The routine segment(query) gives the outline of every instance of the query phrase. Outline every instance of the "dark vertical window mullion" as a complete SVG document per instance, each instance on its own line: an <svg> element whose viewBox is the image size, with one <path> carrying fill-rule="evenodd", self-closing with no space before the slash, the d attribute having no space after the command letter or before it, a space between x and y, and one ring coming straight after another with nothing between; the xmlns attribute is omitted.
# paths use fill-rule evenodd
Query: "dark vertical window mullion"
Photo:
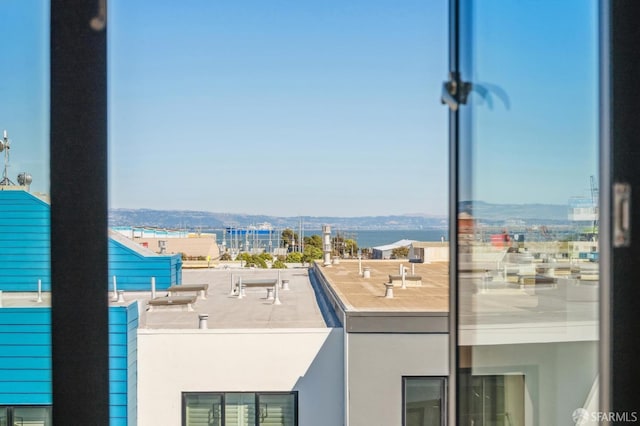
<svg viewBox="0 0 640 426"><path fill-rule="evenodd" d="M458 223L457 219L458 205L458 175L459 163L458 159L459 133L459 109L455 111L449 109L449 245L450 249L449 260L449 319L448 323L449 333L449 373L448 390L450 403L447 409L447 416L452 424L456 424L457 408L457 382L458 348L457 334L458 326L458 300L457 293L458 273ZM459 39L460 35L459 18L460 0L449 0L449 71L454 73L459 71Z"/></svg>
<svg viewBox="0 0 640 426"><path fill-rule="evenodd" d="M599 325L599 399L600 409L605 412L610 412L611 376L610 363L611 331L611 297L612 275L611 262L612 248L608 242L612 241L611 230L611 195L607 188L612 188L611 175L611 109L610 95L611 85L610 54L611 50L610 37L610 12L611 8L609 0L604 0L600 2L599 25L599 59L600 69L599 105L600 115L599 132L600 138L599 155L600 161L599 188L605 189L599 192L599 220L600 262Z"/></svg>
<svg viewBox="0 0 640 426"><path fill-rule="evenodd" d="M52 339L53 425L76 424L109 425L108 334L108 309L105 291L107 282L107 121L106 82L106 30L94 31L89 24L99 11L99 1L73 0L51 0L51 39L50 150L52 321Z"/></svg>
<svg viewBox="0 0 640 426"><path fill-rule="evenodd" d="M402 376L402 391L401 395L402 401L401 425L406 426L406 416L407 406L406 395L407 377Z"/></svg>
<svg viewBox="0 0 640 426"><path fill-rule="evenodd" d="M221 425L224 426L226 425L226 400L225 402L226 393L222 392L224 393L221 393Z"/></svg>
<svg viewBox="0 0 640 426"><path fill-rule="evenodd" d="M181 414L181 424L182 426L186 426L186 422L187 402L187 394L183 392L182 391L181 398L181 403L182 407Z"/></svg>
<svg viewBox="0 0 640 426"><path fill-rule="evenodd" d="M259 414L260 410L260 406L259 404L260 402L258 393L255 393L255 401L254 399L255 408L254 413L255 411L255 426L258 426L260 423L259 418L260 418Z"/></svg>
<svg viewBox="0 0 640 426"><path fill-rule="evenodd" d="M610 1L610 76L610 98L607 106L610 110L610 141L611 181L605 190L612 191L612 183L628 183L631 187L630 235L630 246L612 248L610 255L611 282L609 300L604 300L610 310L608 328L602 331L609 334L607 352L609 363L605 371L610 370L609 382L605 385L610 391L610 405L605 409L617 413L637 413L640 406L637 389L640 376L640 365L632 354L640 353L640 323L637 316L640 287L637 282L640 270L637 260L640 256L640 207L640 183L638 137L640 130L638 115L640 108L640 83L637 78L640 73L640 56L637 51L640 40L640 27L637 22L640 15L640 1ZM605 243L612 244L612 238Z"/></svg>

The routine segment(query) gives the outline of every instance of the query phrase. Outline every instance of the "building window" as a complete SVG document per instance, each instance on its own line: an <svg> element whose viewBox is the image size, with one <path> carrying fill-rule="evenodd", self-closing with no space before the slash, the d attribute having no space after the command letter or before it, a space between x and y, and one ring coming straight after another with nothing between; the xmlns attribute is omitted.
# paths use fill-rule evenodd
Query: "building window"
<svg viewBox="0 0 640 426"><path fill-rule="evenodd" d="M51 415L51 406L2 406L0 409L0 426L20 426L24 425L35 426L52 426Z"/></svg>
<svg viewBox="0 0 640 426"><path fill-rule="evenodd" d="M285 393L221 393L217 392L197 393L183 393L183 426L297 426L297 392Z"/></svg>
<svg viewBox="0 0 640 426"><path fill-rule="evenodd" d="M444 426L446 414L445 399L445 394L446 378L442 377L404 377L404 399L403 404L404 426Z"/></svg>
<svg viewBox="0 0 640 426"><path fill-rule="evenodd" d="M508 375L463 375L459 384L461 411L461 424L512 426L525 425L525 386L525 376L518 374L510 374Z"/></svg>

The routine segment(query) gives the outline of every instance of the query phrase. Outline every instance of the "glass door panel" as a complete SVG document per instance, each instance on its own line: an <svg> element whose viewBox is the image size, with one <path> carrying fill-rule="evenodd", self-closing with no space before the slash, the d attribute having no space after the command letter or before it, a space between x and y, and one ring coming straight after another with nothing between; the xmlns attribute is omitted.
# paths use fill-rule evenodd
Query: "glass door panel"
<svg viewBox="0 0 640 426"><path fill-rule="evenodd" d="M222 394L213 394L208 393L204 394L187 394L185 397L185 422L186 426L222 426Z"/></svg>
<svg viewBox="0 0 640 426"><path fill-rule="evenodd" d="M598 192L598 49L597 2L573 1L467 1L459 2L459 63L462 80L472 83L467 104L459 109L457 230L458 234L458 419L461 425L532 425L573 424L574 413L597 410L598 296L599 289Z"/></svg>
<svg viewBox="0 0 640 426"><path fill-rule="evenodd" d="M259 425L272 426L296 426L295 405L295 394L261 394L259 397L259 411L258 415Z"/></svg>
<svg viewBox="0 0 640 426"><path fill-rule="evenodd" d="M227 393L225 396L225 425L230 426L251 426L255 425L256 396L252 393Z"/></svg>

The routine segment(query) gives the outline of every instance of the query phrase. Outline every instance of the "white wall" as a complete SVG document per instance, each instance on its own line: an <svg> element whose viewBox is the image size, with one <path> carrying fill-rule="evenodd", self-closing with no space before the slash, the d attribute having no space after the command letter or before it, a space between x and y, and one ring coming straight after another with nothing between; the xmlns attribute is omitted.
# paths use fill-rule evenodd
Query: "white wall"
<svg viewBox="0 0 640 426"><path fill-rule="evenodd" d="M597 375L598 359L598 343L593 341L569 342L477 346L473 347L473 374L481 375L504 374L525 374L525 426L544 425L564 425L573 424L572 415L575 409L586 407L593 409L589 404L589 397Z"/></svg>
<svg viewBox="0 0 640 426"><path fill-rule="evenodd" d="M402 376L448 376L448 334L397 334L351 333L348 336L349 415L349 426L401 425L402 415Z"/></svg>
<svg viewBox="0 0 640 426"><path fill-rule="evenodd" d="M204 330L152 330L140 329L138 333L138 422L139 426L181 425L181 393L187 391L253 392L258 391L299 391L299 424L307 426L342 425L344 417L343 329L308 329Z"/></svg>

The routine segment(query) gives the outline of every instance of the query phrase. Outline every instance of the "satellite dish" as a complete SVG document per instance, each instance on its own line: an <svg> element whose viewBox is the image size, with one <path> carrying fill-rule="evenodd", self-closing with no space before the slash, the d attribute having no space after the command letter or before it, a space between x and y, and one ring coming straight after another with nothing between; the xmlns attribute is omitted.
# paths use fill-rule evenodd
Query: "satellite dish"
<svg viewBox="0 0 640 426"><path fill-rule="evenodd" d="M5 147L5 145L1 140L0 142L0 152L4 151Z"/></svg>
<svg viewBox="0 0 640 426"><path fill-rule="evenodd" d="M32 175L28 173L22 172L24 173L20 173L17 178L19 185L30 185L32 182Z"/></svg>

